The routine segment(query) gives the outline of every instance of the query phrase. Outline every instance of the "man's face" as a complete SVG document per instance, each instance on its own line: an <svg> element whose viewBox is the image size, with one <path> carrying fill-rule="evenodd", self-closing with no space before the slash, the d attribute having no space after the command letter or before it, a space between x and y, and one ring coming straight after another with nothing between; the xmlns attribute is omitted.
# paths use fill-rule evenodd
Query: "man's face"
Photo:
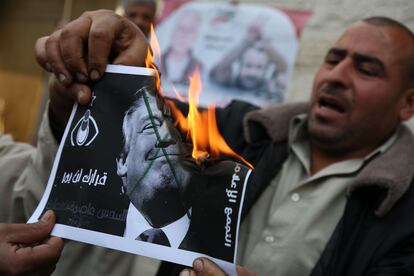
<svg viewBox="0 0 414 276"><path fill-rule="evenodd" d="M142 3L144 4L131 4L126 7L125 12L125 17L132 21L135 25L137 25L144 34L147 38L148 37L150 30L151 23L152 24L154 24L155 15L156 9L154 5L148 4Z"/></svg>
<svg viewBox="0 0 414 276"><path fill-rule="evenodd" d="M404 79L405 74L404 59L409 56L406 45L412 46L412 42L408 42L408 36L397 28L375 26L363 22L359 22L348 28L345 32L328 52L324 61L315 77L311 99L311 109L308 123L310 139L315 144L322 148L328 148L341 154L353 152L359 154L366 154L382 143L393 131L400 121L400 111L404 103L404 96L408 85Z"/></svg>
<svg viewBox="0 0 414 276"><path fill-rule="evenodd" d="M178 164L178 159L182 157L182 150L176 139L172 137L164 119L157 107L155 98L148 94L148 103L151 109L152 117L150 116L142 95L139 101L140 106L132 113L129 121L131 133L129 151L124 163L127 168L126 176L124 176L124 185L131 201L136 208L145 216L149 223L155 226L163 225L175 220L182 216L188 209L186 202L185 196L188 186L188 173ZM162 141L157 138L158 134Z"/></svg>
<svg viewBox="0 0 414 276"><path fill-rule="evenodd" d="M253 89L263 85L263 83L268 63L268 57L266 53L253 47L246 50L243 54L241 61L239 80L242 87L246 89Z"/></svg>
<svg viewBox="0 0 414 276"><path fill-rule="evenodd" d="M198 12L189 10L186 14L185 17L179 18L171 34L171 46L175 51L182 52L188 52L192 47L196 40L198 35L201 22L201 16Z"/></svg>

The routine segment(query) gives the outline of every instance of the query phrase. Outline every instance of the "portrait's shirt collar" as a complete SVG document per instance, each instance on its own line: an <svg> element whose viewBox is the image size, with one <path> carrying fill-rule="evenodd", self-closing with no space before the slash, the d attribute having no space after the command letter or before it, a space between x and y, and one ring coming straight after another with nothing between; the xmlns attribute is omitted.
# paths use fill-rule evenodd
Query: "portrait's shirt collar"
<svg viewBox="0 0 414 276"><path fill-rule="evenodd" d="M136 239L140 234L149 229L153 228L146 220L142 214L138 211L132 203L130 203L126 222L126 226L124 234L124 237L131 239ZM188 231L190 223L190 219L188 217L186 213L184 216L177 220L161 228L166 235L170 243L172 248L178 248L184 239Z"/></svg>

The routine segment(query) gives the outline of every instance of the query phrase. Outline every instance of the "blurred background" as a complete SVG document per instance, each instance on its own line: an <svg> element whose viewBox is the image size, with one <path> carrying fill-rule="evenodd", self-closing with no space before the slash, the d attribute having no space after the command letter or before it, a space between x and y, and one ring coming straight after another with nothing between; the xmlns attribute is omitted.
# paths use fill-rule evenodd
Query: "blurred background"
<svg viewBox="0 0 414 276"><path fill-rule="evenodd" d="M36 139L36 131L46 103L47 95L47 74L36 64L33 53L33 47L36 39L42 36L47 35L63 24L81 15L84 11L104 8L115 10L122 15L122 9L117 0L0 0L0 132L13 134L14 140L34 143ZM348 24L365 17L375 15L382 15L392 17L405 23L409 28L414 29L414 0L375 0L296 0L250 1L244 0L239 2L280 9L288 12L291 20L304 22L293 22L302 26L298 40L298 48L291 75L287 81L287 94L286 101L307 100L311 88L313 75L326 51ZM212 2L214 1L165 0L158 0L157 18L164 20L176 9L187 2ZM215 1L222 3L228 1Z"/></svg>
<svg viewBox="0 0 414 276"><path fill-rule="evenodd" d="M34 142L36 130L47 98L47 76L36 63L33 50L36 39L49 34L61 24L79 16L85 11L101 8L114 9L117 4L116 0L90 0L86 1L76 0L1 0L0 5L0 117L0 131L12 134L15 140L29 142Z"/></svg>

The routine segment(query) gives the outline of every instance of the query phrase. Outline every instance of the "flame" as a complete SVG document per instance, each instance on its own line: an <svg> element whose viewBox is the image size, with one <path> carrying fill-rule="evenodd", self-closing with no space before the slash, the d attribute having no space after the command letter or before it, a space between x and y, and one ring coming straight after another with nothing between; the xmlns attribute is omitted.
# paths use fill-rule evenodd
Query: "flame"
<svg viewBox="0 0 414 276"><path fill-rule="evenodd" d="M186 101L184 98L174 85L172 87L174 93L176 97L179 101L184 102Z"/></svg>
<svg viewBox="0 0 414 276"><path fill-rule="evenodd" d="M188 77L190 82L189 89L189 112L186 118L171 100L165 99L165 101L171 109L175 119L175 123L181 130L187 134L187 139L192 141L193 146L192 157L196 160L204 160L209 156L216 159L222 153L240 160L253 170L253 166L242 157L233 151L228 145L220 133L217 126L215 112L215 106L213 105L206 110L198 111L199 104L198 99L202 89L202 85L199 68L196 68L192 75ZM157 90L161 95L161 87L159 71L154 64L154 53L157 60L161 63L161 57L159 44L152 25L151 24L150 41L150 47L147 51L146 62L146 67L154 69L156 76L156 86ZM174 87L174 91L180 100L185 101Z"/></svg>
<svg viewBox="0 0 414 276"><path fill-rule="evenodd" d="M172 101L167 101L174 115L176 125L183 131L187 133L187 138L191 140L193 145L192 157L197 160L204 159L209 155L213 158L219 157L220 153L239 159L249 167L253 169L253 166L242 157L233 151L228 145L218 130L214 105L209 106L207 110L202 110L201 113L198 109L199 104L198 99L202 89L201 79L199 70L197 67L189 78L190 82L189 91L189 110L188 115L186 118Z"/></svg>
<svg viewBox="0 0 414 276"><path fill-rule="evenodd" d="M157 37L156 37L154 29L153 24L151 24L150 31L150 46L151 47L147 48L147 53L145 63L146 67L149 68L154 69L156 76L155 75L156 83L156 87L157 91L161 94L161 82L159 72L157 68L153 62L154 60L154 54L152 53L155 53L155 58L157 58L157 60L161 61L161 58L160 49Z"/></svg>
<svg viewBox="0 0 414 276"><path fill-rule="evenodd" d="M159 43L155 33L153 24L151 24L150 29L150 44L151 48L155 54L155 56L160 62L161 60L161 55Z"/></svg>

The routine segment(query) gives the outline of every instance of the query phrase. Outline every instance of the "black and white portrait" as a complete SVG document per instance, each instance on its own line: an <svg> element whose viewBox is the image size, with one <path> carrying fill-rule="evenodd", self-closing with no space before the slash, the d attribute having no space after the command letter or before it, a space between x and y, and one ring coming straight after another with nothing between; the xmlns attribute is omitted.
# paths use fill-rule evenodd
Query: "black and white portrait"
<svg viewBox="0 0 414 276"><path fill-rule="evenodd" d="M244 192L251 170L233 160L216 160L210 165L200 168L191 157L192 146L173 124L171 111L155 90L155 72L146 68L110 65L102 79L93 86L92 102L85 106L75 106L63 136L44 196L30 221L36 221L48 209L53 209L57 217L57 222L53 235L190 266L195 257L208 256L230 269L234 267L238 231Z"/></svg>
<svg viewBox="0 0 414 276"><path fill-rule="evenodd" d="M159 109L153 92L149 86L140 89L135 93L136 99L125 114L122 127L124 139L123 151L117 161L117 173L122 179L124 189L130 201L124 236L133 239L147 241L180 249L189 227L191 218L191 208L188 197L188 190L190 174L180 164L187 153L182 145L178 135L172 136L171 131L175 130L170 126Z"/></svg>

